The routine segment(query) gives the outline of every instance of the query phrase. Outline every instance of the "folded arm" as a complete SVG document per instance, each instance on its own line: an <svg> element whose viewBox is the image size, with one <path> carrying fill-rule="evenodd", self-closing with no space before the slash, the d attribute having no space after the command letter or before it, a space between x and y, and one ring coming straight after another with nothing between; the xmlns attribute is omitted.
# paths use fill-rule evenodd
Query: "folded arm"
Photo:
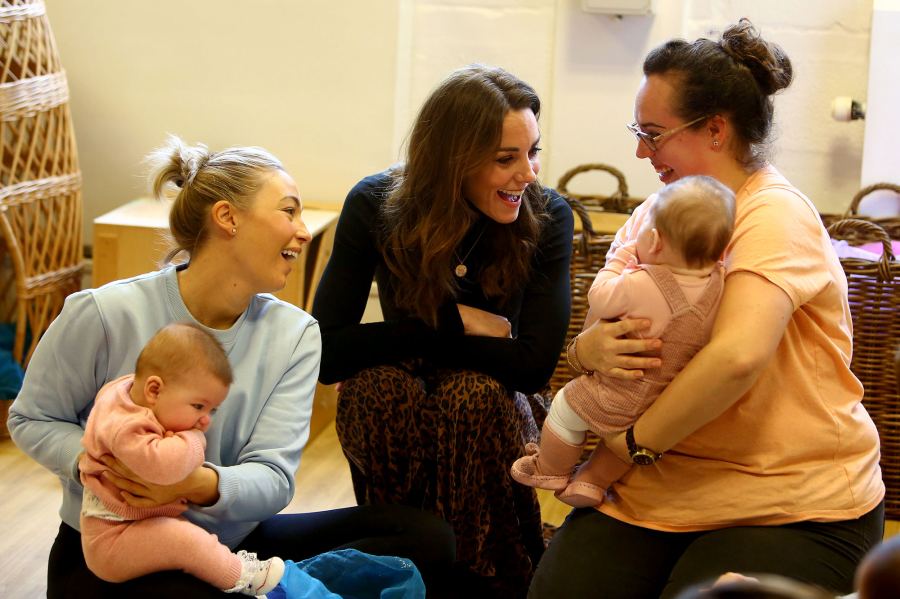
<svg viewBox="0 0 900 599"><path fill-rule="evenodd" d="M569 267L573 229L573 217L567 204L556 195L551 202L551 222L538 250L535 271L525 290L514 339L501 334L504 328L500 320L486 326L477 325L476 318L486 322L488 316L469 313L466 322L460 314L460 307L452 298L439 308L437 329L416 318L398 318L376 323L360 324L372 281L381 259L375 242L379 203L370 187L371 180L368 186L361 183L348 194L337 229L333 253L317 290L313 311L322 328L323 342L322 382L328 384L344 380L364 369L384 364L395 364L411 358L425 358L440 366L477 370L495 378L512 389L532 393L544 386L552 373L564 339L570 304ZM389 297L390 289L379 288L379 293Z"/></svg>

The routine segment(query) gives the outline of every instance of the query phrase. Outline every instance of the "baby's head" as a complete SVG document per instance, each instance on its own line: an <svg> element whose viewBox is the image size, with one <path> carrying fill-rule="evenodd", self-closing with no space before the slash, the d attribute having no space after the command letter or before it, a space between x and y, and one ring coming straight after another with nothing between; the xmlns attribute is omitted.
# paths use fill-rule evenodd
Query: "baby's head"
<svg viewBox="0 0 900 599"><path fill-rule="evenodd" d="M168 431L178 432L194 428L204 431L208 428L212 414L225 398L233 378L232 371L226 355L218 341L210 334L197 325L190 323L173 323L162 328L149 340L138 357L131 394L132 400L137 404L151 409L159 422Z"/></svg>
<svg viewBox="0 0 900 599"><path fill-rule="evenodd" d="M863 559L857 571L857 583L859 599L883 599L896 597L900 586L900 536L893 536L875 547Z"/></svg>
<svg viewBox="0 0 900 599"><path fill-rule="evenodd" d="M735 203L733 192L715 179L705 176L686 176L666 186L658 192L657 197L639 234L637 249L639 262L651 264L664 264L694 269L709 267L720 259L731 237L734 226Z"/></svg>
<svg viewBox="0 0 900 599"><path fill-rule="evenodd" d="M782 576L771 574L756 574L749 576L728 573L713 581L707 581L688 588L677 595L676 599L834 599L834 594L825 591L818 587L799 582Z"/></svg>

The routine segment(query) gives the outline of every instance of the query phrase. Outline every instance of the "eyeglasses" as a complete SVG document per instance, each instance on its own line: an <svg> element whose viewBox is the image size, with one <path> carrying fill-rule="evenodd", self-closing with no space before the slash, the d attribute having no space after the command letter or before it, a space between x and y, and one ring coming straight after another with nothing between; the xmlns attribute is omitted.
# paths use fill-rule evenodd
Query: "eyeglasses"
<svg viewBox="0 0 900 599"><path fill-rule="evenodd" d="M636 122L626 125L627 129L636 136L637 139L645 143L651 152L657 152L662 141L671 136L707 118L710 115L705 115L676 127L656 134L652 134L642 131Z"/></svg>

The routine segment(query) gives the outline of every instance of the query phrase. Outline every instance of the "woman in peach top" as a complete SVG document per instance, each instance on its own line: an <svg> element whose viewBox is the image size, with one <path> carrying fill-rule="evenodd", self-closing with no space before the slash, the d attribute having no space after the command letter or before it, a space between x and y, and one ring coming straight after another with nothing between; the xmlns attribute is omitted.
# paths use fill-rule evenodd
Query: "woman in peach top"
<svg viewBox="0 0 900 599"><path fill-rule="evenodd" d="M736 192L735 232L725 254L726 286L711 340L629 430L607 441L621 459L636 464L612 488L611 496L597 509L575 509L554 538L534 577L530 597L671 597L689 585L730 571L780 574L844 594L851 591L857 562L883 535L884 486L880 475L878 434L861 401L864 389L850 370L852 335L846 279L813 204L767 162L764 151L773 119L772 95L790 84L793 67L781 48L762 39L747 19L727 29L719 40L670 40L649 53L635 103L635 123L628 127L637 137L637 157L648 158L664 184L695 174L713 176ZM576 360L585 367L628 379L658 365L658 360L625 354L652 349L658 340L615 339L620 334L648 326L646 321L597 324L578 335ZM651 196L621 229L599 279L619 274L634 250L635 237L655 198Z"/></svg>

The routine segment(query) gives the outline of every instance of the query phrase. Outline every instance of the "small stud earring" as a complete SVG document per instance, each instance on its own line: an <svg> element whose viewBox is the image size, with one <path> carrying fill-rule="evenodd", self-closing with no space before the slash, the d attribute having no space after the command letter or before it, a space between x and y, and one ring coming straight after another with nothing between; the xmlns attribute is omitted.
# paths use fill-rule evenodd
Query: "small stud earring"
<svg viewBox="0 0 900 599"><path fill-rule="evenodd" d="M713 146L717 148L719 145L719 141L716 139L714 139L713 142Z"/></svg>
<svg viewBox="0 0 900 599"><path fill-rule="evenodd" d="M237 230L236 227L232 227L231 232L232 235L236 235Z"/></svg>

